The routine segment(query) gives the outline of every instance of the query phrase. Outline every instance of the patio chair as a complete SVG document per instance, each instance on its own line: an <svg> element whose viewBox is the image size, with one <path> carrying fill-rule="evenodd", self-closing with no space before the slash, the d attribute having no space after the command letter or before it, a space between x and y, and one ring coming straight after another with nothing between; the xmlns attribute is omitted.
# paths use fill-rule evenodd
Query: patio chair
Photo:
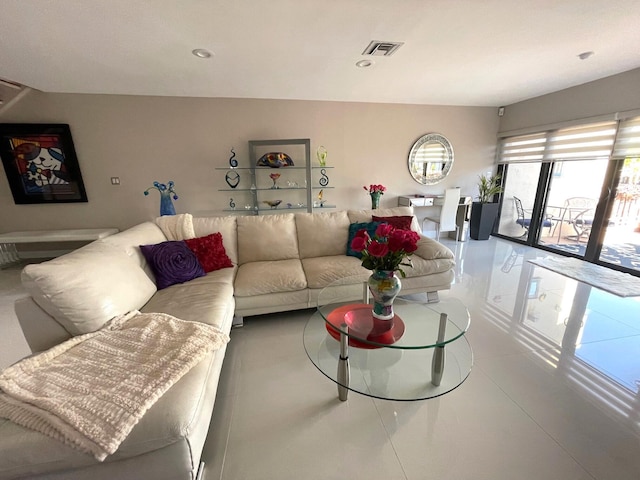
<svg viewBox="0 0 640 480"><path fill-rule="evenodd" d="M522 201L517 196L513 196L514 201L517 215L516 223L525 229L525 231L522 236L528 235L529 227L530 229L531 220L530 216L531 212L529 209L525 210L522 205ZM545 218L542 224L542 227L551 229L553 226L553 222L549 218ZM528 213L529 217L526 217Z"/></svg>

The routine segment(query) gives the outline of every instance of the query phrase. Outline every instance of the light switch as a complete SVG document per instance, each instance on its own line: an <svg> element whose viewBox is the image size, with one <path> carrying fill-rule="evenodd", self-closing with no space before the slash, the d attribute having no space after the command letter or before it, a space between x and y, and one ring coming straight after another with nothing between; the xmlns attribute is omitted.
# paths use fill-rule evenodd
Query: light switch
<svg viewBox="0 0 640 480"><path fill-rule="evenodd" d="M120 185L120 178L118 177L111 177L111 184L114 185Z"/></svg>

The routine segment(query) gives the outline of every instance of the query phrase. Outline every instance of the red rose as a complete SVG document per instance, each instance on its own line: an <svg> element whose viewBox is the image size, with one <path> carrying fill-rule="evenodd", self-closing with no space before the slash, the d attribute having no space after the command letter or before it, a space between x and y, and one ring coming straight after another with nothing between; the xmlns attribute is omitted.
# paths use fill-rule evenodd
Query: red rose
<svg viewBox="0 0 640 480"><path fill-rule="evenodd" d="M378 237L388 237L394 230L394 229L390 224L386 223L381 223L377 228L374 234Z"/></svg>
<svg viewBox="0 0 640 480"><path fill-rule="evenodd" d="M359 229L356 233L354 237L355 238L363 238L368 239L369 237L369 235L366 229Z"/></svg>
<svg viewBox="0 0 640 480"><path fill-rule="evenodd" d="M366 240L364 237L360 236L361 237L355 236L357 237L354 237L351 243L351 249L357 252L360 252L364 250L366 246Z"/></svg>
<svg viewBox="0 0 640 480"><path fill-rule="evenodd" d="M368 248L369 254L374 257L384 257L389 251L388 245L385 243L380 243L374 240L371 243Z"/></svg>
<svg viewBox="0 0 640 480"><path fill-rule="evenodd" d="M403 230L395 230L389 237L388 244L389 250L393 252L397 252L404 249L404 243L405 238Z"/></svg>

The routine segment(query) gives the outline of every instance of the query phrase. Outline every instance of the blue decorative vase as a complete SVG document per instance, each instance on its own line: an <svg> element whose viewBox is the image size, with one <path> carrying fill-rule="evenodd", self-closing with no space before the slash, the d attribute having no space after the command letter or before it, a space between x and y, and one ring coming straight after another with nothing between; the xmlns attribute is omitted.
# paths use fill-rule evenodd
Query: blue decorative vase
<svg viewBox="0 0 640 480"><path fill-rule="evenodd" d="M168 191L160 191L161 198L160 201L160 216L176 215L176 213L171 196L173 195Z"/></svg>
<svg viewBox="0 0 640 480"><path fill-rule="evenodd" d="M391 320L394 318L393 303L401 289L401 282L394 271L374 270L368 280L368 287L374 300L372 313L374 318L381 320Z"/></svg>
<svg viewBox="0 0 640 480"><path fill-rule="evenodd" d="M172 200L176 200L179 198L174 189L174 182L170 181L166 184L162 184L157 181L153 181L153 186L143 192L145 196L148 196L150 190L155 189L159 191L161 197L160 202L160 216L177 215Z"/></svg>

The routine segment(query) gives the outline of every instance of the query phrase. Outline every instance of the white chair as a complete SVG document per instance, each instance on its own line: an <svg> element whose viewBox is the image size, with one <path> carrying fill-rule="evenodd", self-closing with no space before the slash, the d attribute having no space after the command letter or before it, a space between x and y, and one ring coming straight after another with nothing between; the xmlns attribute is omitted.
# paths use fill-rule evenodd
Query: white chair
<svg viewBox="0 0 640 480"><path fill-rule="evenodd" d="M460 188L452 188L445 191L444 200L443 204L441 208L439 218L424 217L422 226L424 232L424 223L427 221L433 222L436 226L436 239L439 240L441 232L447 232L456 231L456 236L455 237L457 242L459 237L458 230L458 226L456 222L457 212L459 204L460 194Z"/></svg>

